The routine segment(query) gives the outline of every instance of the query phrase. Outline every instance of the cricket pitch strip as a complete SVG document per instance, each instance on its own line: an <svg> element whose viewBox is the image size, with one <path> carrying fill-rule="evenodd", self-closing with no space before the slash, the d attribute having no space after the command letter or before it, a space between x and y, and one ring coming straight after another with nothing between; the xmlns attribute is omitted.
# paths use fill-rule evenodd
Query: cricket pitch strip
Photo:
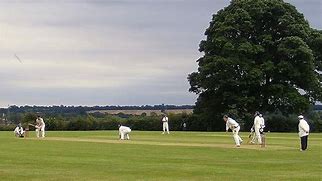
<svg viewBox="0 0 322 181"><path fill-rule="evenodd" d="M138 140L127 140L123 141L119 140L103 139L87 138L83 138L51 137L47 137L43 139L40 139L40 141L55 141L76 142L80 142L95 143L116 144L142 145L161 146L171 146L194 147L215 148L222 148L239 149L260 150L264 151L267 150L291 150L295 148L291 147L290 147L278 145L269 145L264 148L261 148L260 145L254 145L244 144L237 148L232 144L226 143L228 144L220 143L198 143L194 142L190 143L168 142L148 141ZM39 140L36 138L29 138L29 140Z"/></svg>

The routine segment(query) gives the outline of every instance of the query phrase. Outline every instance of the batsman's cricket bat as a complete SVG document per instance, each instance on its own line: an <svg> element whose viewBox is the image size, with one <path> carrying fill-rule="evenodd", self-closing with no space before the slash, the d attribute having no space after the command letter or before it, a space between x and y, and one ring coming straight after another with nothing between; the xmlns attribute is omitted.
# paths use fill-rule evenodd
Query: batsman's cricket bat
<svg viewBox="0 0 322 181"><path fill-rule="evenodd" d="M28 125L35 127L37 126L33 124L31 124L29 123Z"/></svg>
<svg viewBox="0 0 322 181"><path fill-rule="evenodd" d="M254 133L251 132L248 137L247 144L249 144L252 139L252 134Z"/></svg>

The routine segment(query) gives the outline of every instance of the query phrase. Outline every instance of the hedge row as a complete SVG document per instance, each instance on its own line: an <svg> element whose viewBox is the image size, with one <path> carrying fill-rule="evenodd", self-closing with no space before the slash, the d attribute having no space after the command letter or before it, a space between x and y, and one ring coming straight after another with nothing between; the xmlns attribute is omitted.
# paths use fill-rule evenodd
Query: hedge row
<svg viewBox="0 0 322 181"><path fill-rule="evenodd" d="M161 131L162 127L161 116L148 116L140 115L142 116L119 115L118 116L99 114L94 115L85 115L73 117L65 117L61 116L51 117L44 117L46 125L46 130L114 130L118 129L118 124L129 126L133 130L156 131ZM264 116L266 124L266 131L279 132L297 132L298 119L296 115L285 116L281 114L269 114ZM186 130L193 131L207 131L207 124L201 120L198 116L194 115L180 114L169 114L169 124L170 130L175 131L183 130L183 123L186 123ZM314 112L306 116L312 131L318 132L322 131L322 126L320 117L320 113ZM242 131L249 131L253 123L253 119L249 118L248 120L244 121L235 119L241 123ZM33 123L35 119L35 115L27 113L22 121L24 128L30 123ZM13 130L15 126L14 124L8 125L4 125L0 125L0 130ZM216 120L222 122L223 126L224 124L223 120Z"/></svg>

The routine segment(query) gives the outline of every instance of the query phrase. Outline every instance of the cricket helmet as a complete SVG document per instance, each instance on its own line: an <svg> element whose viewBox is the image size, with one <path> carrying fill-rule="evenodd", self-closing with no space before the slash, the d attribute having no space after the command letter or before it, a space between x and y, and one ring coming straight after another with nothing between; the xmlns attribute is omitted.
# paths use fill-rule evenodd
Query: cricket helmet
<svg viewBox="0 0 322 181"><path fill-rule="evenodd" d="M256 111L254 115L255 116L259 116L260 115L259 111Z"/></svg>

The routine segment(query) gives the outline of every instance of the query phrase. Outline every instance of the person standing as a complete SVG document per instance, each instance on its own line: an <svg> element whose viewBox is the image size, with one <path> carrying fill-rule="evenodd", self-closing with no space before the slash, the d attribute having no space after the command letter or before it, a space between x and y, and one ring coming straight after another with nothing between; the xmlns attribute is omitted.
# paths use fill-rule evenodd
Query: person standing
<svg viewBox="0 0 322 181"><path fill-rule="evenodd" d="M36 126L35 124L36 132L36 136L39 138L40 137L44 138L45 136L45 125L44 121L42 117L38 115L36 121ZM40 134L41 132L41 136Z"/></svg>
<svg viewBox="0 0 322 181"><path fill-rule="evenodd" d="M310 129L310 128L307 122L302 115L300 115L298 116L299 122L298 127L299 131L299 135L301 142L301 146L300 151L305 151L307 149L308 141L308 137Z"/></svg>
<svg viewBox="0 0 322 181"><path fill-rule="evenodd" d="M255 137L256 137L258 144L260 144L261 146L262 143L260 131L261 127L262 120L260 116L260 114L257 110L255 113L254 124Z"/></svg>
<svg viewBox="0 0 322 181"><path fill-rule="evenodd" d="M125 126L119 125L119 134L120 140L124 140L125 139L129 140L130 139L129 134L131 131L131 129L129 127Z"/></svg>
<svg viewBox="0 0 322 181"><path fill-rule="evenodd" d="M265 126L265 122L264 118L262 114L259 114L260 120L260 134L262 143L261 146L264 147L266 146L266 137L264 131Z"/></svg>
<svg viewBox="0 0 322 181"><path fill-rule="evenodd" d="M169 118L165 115L164 114L162 120L163 126L163 130L162 134L166 133L165 132L166 130L168 134L170 134L169 131L169 123L168 125Z"/></svg>
<svg viewBox="0 0 322 181"><path fill-rule="evenodd" d="M183 122L182 126L182 130L185 131L187 130L187 126L186 122Z"/></svg>
<svg viewBox="0 0 322 181"><path fill-rule="evenodd" d="M226 123L226 131L227 133L229 129L231 129L233 133L233 137L236 145L238 147L240 147L240 145L243 141L239 135L240 126L235 120L231 118L226 115L224 115L223 119Z"/></svg>
<svg viewBox="0 0 322 181"><path fill-rule="evenodd" d="M265 126L265 122L264 118L262 114L259 114L260 120L261 118L260 125L261 129L264 130Z"/></svg>

